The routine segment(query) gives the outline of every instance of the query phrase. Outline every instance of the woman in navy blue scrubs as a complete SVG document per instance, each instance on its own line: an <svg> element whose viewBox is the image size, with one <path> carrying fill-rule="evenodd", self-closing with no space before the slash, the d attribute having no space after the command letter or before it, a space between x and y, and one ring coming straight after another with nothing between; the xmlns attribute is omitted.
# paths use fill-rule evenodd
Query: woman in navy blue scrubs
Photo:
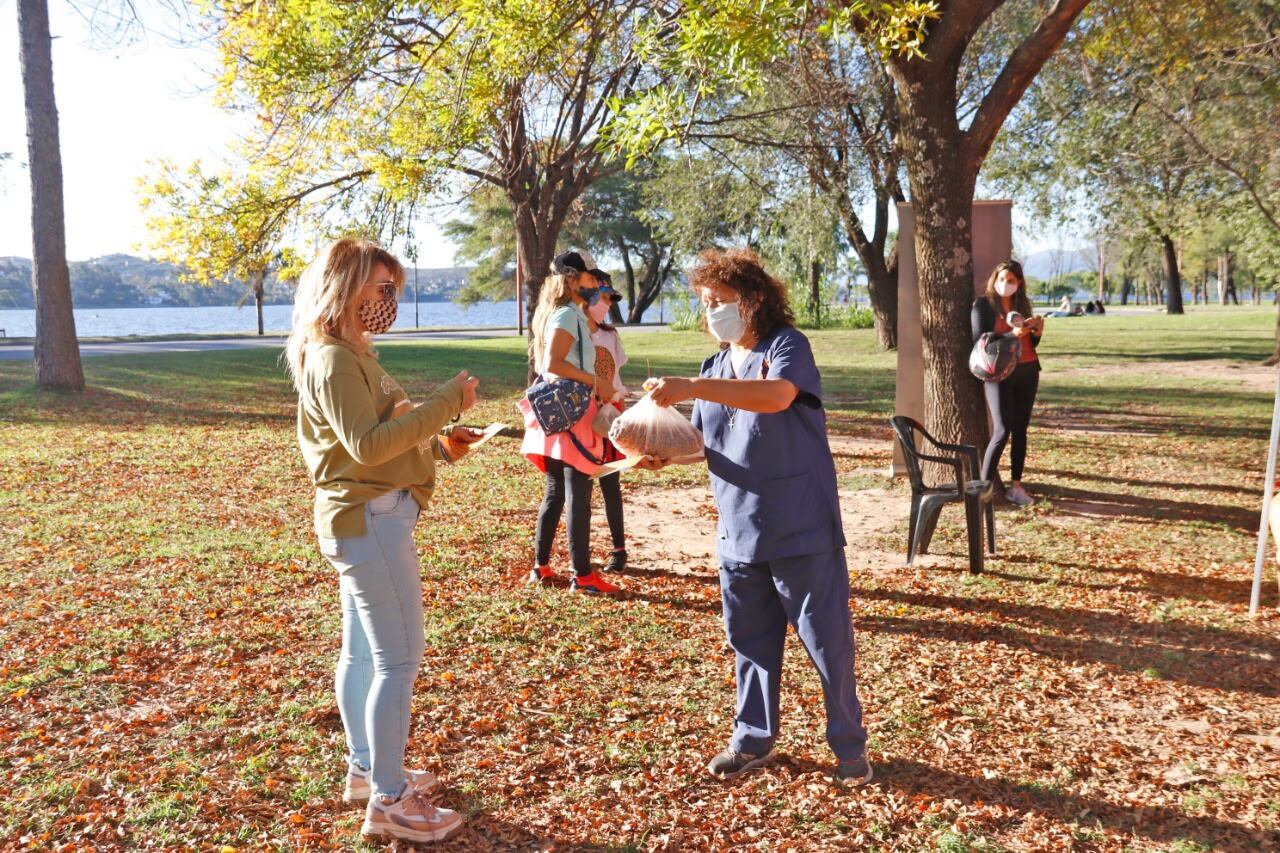
<svg viewBox="0 0 1280 853"><path fill-rule="evenodd" d="M854 650L848 579L834 465L827 438L820 377L807 338L794 327L785 287L764 270L751 250L704 251L691 273L691 286L704 305L707 328L720 342L720 352L705 361L697 379L663 377L652 384L652 397L661 406L694 399L693 424L703 431L710 478L719 514L717 545L726 639L737 655L737 711L730 745L710 761L708 771L722 780L734 777L770 761L779 731L779 692L787 624L795 629L821 678L828 721L826 737L839 762L834 776L839 784L863 784L872 778L854 672Z"/></svg>

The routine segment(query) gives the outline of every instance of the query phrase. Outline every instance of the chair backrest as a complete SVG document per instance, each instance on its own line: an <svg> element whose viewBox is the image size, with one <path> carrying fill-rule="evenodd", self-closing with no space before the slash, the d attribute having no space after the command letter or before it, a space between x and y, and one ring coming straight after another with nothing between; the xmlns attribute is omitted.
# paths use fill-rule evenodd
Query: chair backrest
<svg viewBox="0 0 1280 853"><path fill-rule="evenodd" d="M896 415L890 418L890 424L902 448L909 479L913 490L918 491L924 489L924 479L919 457L917 434L923 435L927 434L922 424L912 418L902 415Z"/></svg>

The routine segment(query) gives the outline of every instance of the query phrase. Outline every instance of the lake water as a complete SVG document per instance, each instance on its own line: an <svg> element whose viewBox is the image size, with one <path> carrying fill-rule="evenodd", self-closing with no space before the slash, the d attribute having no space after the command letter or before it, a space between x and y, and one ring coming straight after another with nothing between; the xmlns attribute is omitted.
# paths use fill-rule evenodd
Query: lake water
<svg viewBox="0 0 1280 853"><path fill-rule="evenodd" d="M256 310L251 304L239 308L231 306L110 308L75 309L76 332L79 337L230 333L256 332ZM516 301L494 303L484 302L465 309L450 302L424 302L418 304L418 324L423 327L515 327L517 319ZM34 337L35 310L0 310L0 327L8 337ZM287 332L291 324L292 305L268 305L263 308L265 332ZM414 328L414 307L412 303L401 303L394 329Z"/></svg>

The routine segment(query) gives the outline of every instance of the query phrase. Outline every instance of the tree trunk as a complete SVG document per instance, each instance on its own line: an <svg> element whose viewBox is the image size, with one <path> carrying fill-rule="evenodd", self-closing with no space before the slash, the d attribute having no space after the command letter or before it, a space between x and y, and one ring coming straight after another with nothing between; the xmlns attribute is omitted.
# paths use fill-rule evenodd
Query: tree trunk
<svg viewBox="0 0 1280 853"><path fill-rule="evenodd" d="M259 336L264 335L264 318L263 313L265 270L259 269L252 272L252 290L255 301L257 321L257 332Z"/></svg>
<svg viewBox="0 0 1280 853"><path fill-rule="evenodd" d="M966 369L971 346L970 313L974 295L971 221L977 164L965 164L955 153L965 147L956 120L955 87L922 84L919 80L906 80L899 83L900 111L906 131L901 136L915 219L915 252L919 286L924 369L925 426L939 440L983 447L988 439L987 415L979 384Z"/></svg>
<svg viewBox="0 0 1280 853"><path fill-rule="evenodd" d="M1105 302L1106 296L1106 264L1105 243L1103 240L1099 240L1098 248L1099 264L1097 283L1098 288L1097 297L1100 303Z"/></svg>
<svg viewBox="0 0 1280 853"><path fill-rule="evenodd" d="M821 291L820 287L821 275L821 261L813 260L810 264L810 277L809 312L813 323L818 327L821 323Z"/></svg>
<svg viewBox="0 0 1280 853"><path fill-rule="evenodd" d="M674 255L661 244L651 240L647 252L640 254L644 264L644 275L639 285L637 297L631 306L629 322L633 324L640 323L644 314L660 296L663 284L671 272Z"/></svg>
<svg viewBox="0 0 1280 853"><path fill-rule="evenodd" d="M1182 282L1175 247L1171 237L1162 233L1159 238L1161 243L1162 253L1162 265L1165 283L1166 313L1173 315L1180 315L1184 313L1182 294Z"/></svg>
<svg viewBox="0 0 1280 853"><path fill-rule="evenodd" d="M898 248L896 237L887 260L884 256L884 240L887 224L889 198L885 195L877 199L873 227L873 238L867 239L851 200L843 193L836 201L846 238L857 254L867 274L869 299L873 315L877 340L882 349L891 350L897 346L898 286L897 282Z"/></svg>
<svg viewBox="0 0 1280 853"><path fill-rule="evenodd" d="M66 253L62 169L51 59L51 39L46 0L18 0L18 18L32 197L31 218L33 242L32 282L35 305L34 371L38 385L43 388L79 391L85 386L76 333Z"/></svg>
<svg viewBox="0 0 1280 853"><path fill-rule="evenodd" d="M1121 306L1127 306L1131 290L1133 286L1133 281L1132 277L1126 274L1122 274L1121 291Z"/></svg>
<svg viewBox="0 0 1280 853"><path fill-rule="evenodd" d="M1239 305L1238 294L1234 279L1234 255L1228 252L1220 255L1218 259L1218 284L1220 304L1225 305L1229 303Z"/></svg>

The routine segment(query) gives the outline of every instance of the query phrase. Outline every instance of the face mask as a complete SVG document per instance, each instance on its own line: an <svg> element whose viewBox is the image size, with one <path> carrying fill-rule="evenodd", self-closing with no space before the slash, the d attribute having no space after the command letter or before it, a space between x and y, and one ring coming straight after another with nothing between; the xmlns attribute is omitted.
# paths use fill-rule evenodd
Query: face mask
<svg viewBox="0 0 1280 853"><path fill-rule="evenodd" d="M390 329L396 318L398 310L398 304L393 294L391 299L366 299L361 302L357 313L371 335L379 335Z"/></svg>
<svg viewBox="0 0 1280 853"><path fill-rule="evenodd" d="M600 300L601 296L599 288L586 288L584 287L577 290L578 296L584 300L588 306L595 306Z"/></svg>
<svg viewBox="0 0 1280 853"><path fill-rule="evenodd" d="M996 292L1003 297L1008 297L1017 292L1018 286L1017 282L1010 283L1003 280L998 280L995 286Z"/></svg>
<svg viewBox="0 0 1280 853"><path fill-rule="evenodd" d="M746 324L740 313L740 301L731 303L724 303L715 308L706 310L707 325L710 331L720 342L734 343L740 340L746 332Z"/></svg>
<svg viewBox="0 0 1280 853"><path fill-rule="evenodd" d="M590 317L598 324L604 323L609 315L610 306L606 303L601 301L590 306L587 312Z"/></svg>

